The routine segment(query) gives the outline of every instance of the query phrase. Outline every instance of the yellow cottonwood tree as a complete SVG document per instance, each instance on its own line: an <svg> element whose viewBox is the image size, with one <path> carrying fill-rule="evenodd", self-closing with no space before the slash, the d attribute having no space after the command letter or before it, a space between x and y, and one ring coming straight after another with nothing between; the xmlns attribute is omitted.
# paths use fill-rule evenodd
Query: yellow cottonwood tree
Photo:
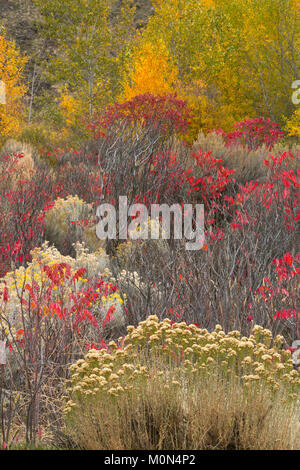
<svg viewBox="0 0 300 470"><path fill-rule="evenodd" d="M165 44L163 40L152 41L144 40L142 35L138 34L136 39L136 43L128 60L123 87L123 92L119 101L127 101L140 94L149 93L155 95L172 94L176 93L178 97L185 100L194 117L192 120L188 140L193 140L197 135L200 128L210 128L212 124L212 120L208 118L210 115L208 110L209 106L209 100L206 94L205 85L202 80L196 80L191 83L187 83L179 77L179 70Z"/></svg>
<svg viewBox="0 0 300 470"><path fill-rule="evenodd" d="M162 40L160 40L155 43L146 41L142 43L140 47L133 52L132 62L130 63L128 72L126 74L126 79L122 99L126 101L140 94L150 93L156 95L174 93L178 85L178 71L172 62L169 54Z"/></svg>
<svg viewBox="0 0 300 470"><path fill-rule="evenodd" d="M149 20L147 27L135 37L135 44L133 48L133 52L129 57L124 87L123 99L128 99L135 95L147 92L155 94L176 93L178 97L185 100L192 113L192 118L188 140L192 141L197 136L200 129L207 130L213 127L213 105L207 89L205 74L207 66L201 54L205 43L211 42L205 25L208 20L206 10L212 7L212 0L201 1L197 0L153 0L153 5L155 9L155 13Z"/></svg>
<svg viewBox="0 0 300 470"><path fill-rule="evenodd" d="M186 101L192 117L188 133L185 137L185 140L191 143L197 138L200 130L205 131L212 129L214 126L214 118L212 112L213 105L208 95L205 83L201 80L195 80L188 85L181 84L178 91L178 96Z"/></svg>
<svg viewBox="0 0 300 470"><path fill-rule="evenodd" d="M213 121L213 127L222 127L226 130L230 130L233 123L248 118L263 115L283 124L283 116L291 116L294 109L291 101L287 97L292 82L300 77L300 29L299 0L151 0L155 10L142 34L143 41L153 42L163 40L171 61L177 68L180 79L180 88L185 91L191 88L194 84L201 83L201 87L197 86L191 96L200 126L209 126L209 121ZM199 97L197 90L202 92Z"/></svg>
<svg viewBox="0 0 300 470"><path fill-rule="evenodd" d="M19 132L21 125L21 118L23 109L22 104L22 99L26 92L26 86L22 81L22 77L27 59L21 56L15 45L15 43L6 39L5 34L0 34L0 80L4 83L5 89L5 104L0 104L0 139L8 136L15 135Z"/></svg>

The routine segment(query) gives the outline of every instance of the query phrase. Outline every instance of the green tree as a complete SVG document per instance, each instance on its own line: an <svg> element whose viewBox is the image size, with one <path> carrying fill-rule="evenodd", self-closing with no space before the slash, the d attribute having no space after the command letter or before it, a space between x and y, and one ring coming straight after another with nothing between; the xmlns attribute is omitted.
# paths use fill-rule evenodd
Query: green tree
<svg viewBox="0 0 300 470"><path fill-rule="evenodd" d="M58 92L57 103L68 126L77 123L84 116L92 116L94 112L112 101L120 90L121 71L124 60L128 40L134 32L134 18L135 8L131 6L129 0L122 1L121 7L117 7L117 1L101 0L34 0L35 5L39 8L42 18L40 25L41 34L53 42L55 53L48 63L46 70L47 77Z"/></svg>
<svg viewBox="0 0 300 470"><path fill-rule="evenodd" d="M300 25L299 2L294 0L214 0L214 10L211 10L211 16L215 15L223 18L221 27L213 28L212 32L215 39L222 51L224 60L220 69L215 76L217 85L223 97L221 101L222 105L230 104L241 112L239 118L252 117L256 115L265 115L283 124L283 115L289 116L293 110L293 105L289 95L292 82L299 77L300 69Z"/></svg>

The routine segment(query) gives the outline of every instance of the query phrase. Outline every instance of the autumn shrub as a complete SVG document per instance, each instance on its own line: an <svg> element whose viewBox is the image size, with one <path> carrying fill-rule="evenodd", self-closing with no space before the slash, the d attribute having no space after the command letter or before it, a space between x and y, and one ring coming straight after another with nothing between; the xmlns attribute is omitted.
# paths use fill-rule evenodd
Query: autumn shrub
<svg viewBox="0 0 300 470"><path fill-rule="evenodd" d="M49 403L55 403L57 408L61 390L61 381L68 376L67 365L83 355L85 350L92 344L100 345L103 340L109 336L113 329L120 334L124 326L126 298L116 285L107 265L107 258L104 251L88 254L81 245L77 245L77 258L64 257L56 249L45 244L41 249L35 249L32 255L32 261L26 269L22 267L7 274L0 282L0 343L7 351L1 356L4 366L2 377L1 388L14 391L20 395L22 405L17 417L26 429L26 442L35 442L39 429L49 423L47 412L53 417L53 408Z"/></svg>
<svg viewBox="0 0 300 470"><path fill-rule="evenodd" d="M284 136L284 132L280 131L278 123L273 122L270 118L258 117L260 118L248 119L234 124L233 126L235 130L230 133L224 133L220 131L223 135L228 146L242 145L248 147L249 150L255 150L264 144L270 150L278 140Z"/></svg>
<svg viewBox="0 0 300 470"><path fill-rule="evenodd" d="M53 206L47 213L45 220L45 237L51 244L55 245L60 252L65 255L74 254L74 249L73 245L77 242L84 242L87 248L91 251L97 251L101 246L101 241L96 237L95 224L96 220L93 216L93 208L92 204L88 204L83 201L77 196L67 196L66 199L59 198L55 201Z"/></svg>
<svg viewBox="0 0 300 470"><path fill-rule="evenodd" d="M70 381L66 393L65 418L66 432L80 449L158 450L197 449L292 449L299 448L300 441L297 411L300 382L299 373L293 369L290 352L282 350L282 336L273 337L271 332L256 325L247 337L242 337L239 331L232 331L226 334L218 324L211 333L192 324L172 323L168 318L160 322L156 316L150 316L135 328L129 325L127 336L117 343L113 342L101 350L90 350L85 358L72 365Z"/></svg>
<svg viewBox="0 0 300 470"><path fill-rule="evenodd" d="M280 258L273 259L272 268L273 274L272 278L264 277L261 285L257 290L255 297L255 310L257 318L267 312L270 319L273 319L274 323L279 323L281 328L285 335L297 340L300 336L300 313L298 300L299 296L300 257L300 252L293 256L291 253L287 252Z"/></svg>
<svg viewBox="0 0 300 470"><path fill-rule="evenodd" d="M70 267L70 272L73 276L77 271L81 271L86 274L85 280L79 283L81 287L86 283L95 287L95 283L100 276L104 278L108 281L112 276L109 259L103 249L90 254L83 244L77 243L75 247L75 257L67 256L62 255L57 249L45 243L40 247L31 251L31 261L28 265L9 272L0 280L0 285L2 289L6 288L8 293L5 305L5 318L13 324L14 329L21 328L22 317L21 314L22 296L27 283L34 282L38 291L47 290L51 282L51 276L48 278L43 272L52 266L66 265ZM91 306L100 323L104 320L101 316L102 307L95 303ZM71 277L69 277L69 286L66 281L62 281L68 294L72 293L72 286ZM55 288L51 294L61 295ZM111 301L118 297L116 290L116 294L111 296ZM122 311L116 313L122 317ZM107 299L108 307L112 304Z"/></svg>
<svg viewBox="0 0 300 470"><path fill-rule="evenodd" d="M108 107L102 116L95 116L93 120L88 127L93 133L95 138L100 138L109 135L110 129L114 128L114 133L117 130L122 130L126 127L128 137L133 137L136 131L148 139L149 134L153 138L154 134L156 143L173 135L186 133L189 125L190 113L184 100L179 100L175 94L154 95L150 93L137 95L123 103L117 103Z"/></svg>
<svg viewBox="0 0 300 470"><path fill-rule="evenodd" d="M158 202L166 202L178 197L180 187L183 181L184 164L170 151L169 138L179 133L185 133L189 124L189 113L185 102L172 95L154 96L150 94L137 96L122 104L117 103L113 106L108 108L104 116L95 119L89 126L93 133L93 138L91 139L90 152L97 157L98 167L101 176L100 189L104 202L117 203L119 196L128 196L128 205L141 202L147 204Z"/></svg>
<svg viewBox="0 0 300 470"><path fill-rule="evenodd" d="M1 158L2 162L1 167L4 163L4 161L9 164L11 170L11 184L15 186L17 184L16 180L21 178L30 179L32 175L34 168L35 164L34 157L35 152L33 148L25 143L19 142L13 139L8 139L3 146L0 151Z"/></svg>
<svg viewBox="0 0 300 470"><path fill-rule="evenodd" d="M267 170L263 163L266 158L268 158L269 152L266 146L262 146L254 150L250 150L244 146L240 145L231 146L227 146L223 136L220 134L212 132L206 135L201 132L194 143L193 148L195 152L203 151L204 153L211 152L215 158L223 160L223 165L231 169L235 169L235 175L236 181L240 184L244 184L248 181L253 180L259 180L261 181L266 178Z"/></svg>
<svg viewBox="0 0 300 470"><path fill-rule="evenodd" d="M287 155L291 155L295 158L289 158L289 167L295 171L299 168L300 148L300 147L299 143L295 142L286 142L283 140L281 140L274 145L272 149L272 154L275 156L281 155L286 153Z"/></svg>
<svg viewBox="0 0 300 470"><path fill-rule="evenodd" d="M289 144L279 141L273 145L271 150L264 144L255 149L250 149L240 144L236 144L232 146L227 145L224 137L221 133L211 132L206 135L201 131L193 145L193 149L196 153L201 150L205 153L210 151L215 158L219 158L223 160L223 165L231 169L235 169L235 176L237 183L244 185L246 183L251 180L262 182L266 180L267 176L267 169L264 163L265 160L270 158L270 154L277 156L287 153L286 163L289 169L296 170L299 165L299 146L296 144Z"/></svg>
<svg viewBox="0 0 300 470"><path fill-rule="evenodd" d="M1 277L14 266L18 267L30 260L30 251L36 247L42 244L44 236L44 221L46 213L52 202L58 193L58 188L53 179L48 173L48 169L46 164L32 170L30 180L19 174L19 170L23 171L21 166L19 166L19 158L22 158L22 154L0 158L3 170L0 179L0 208L2 216L0 222L0 275ZM12 184L12 177L15 183L16 184Z"/></svg>
<svg viewBox="0 0 300 470"><path fill-rule="evenodd" d="M224 216L223 209L225 195L234 193L235 183L235 169L230 169L223 166L223 160L215 158L210 152L204 153L201 149L198 153L192 152L191 156L194 160L194 167L187 170L185 177L189 187L188 196L193 203L200 203L204 204L205 210L206 223L212 225L223 219Z"/></svg>
<svg viewBox="0 0 300 470"><path fill-rule="evenodd" d="M205 243L201 250L195 252L186 250L185 240L173 240L168 245L168 250L161 251L151 244L142 242L127 256L121 256L120 268L126 271L128 277L114 273L128 297L128 316L131 324L136 325L145 318L145 314L158 314L161 319L167 317L175 321L197 322L201 328L213 328L216 323L220 323L226 332L236 328L247 335L253 320L273 331L284 333L288 347L297 337L296 319L293 315L286 325L278 321L274 321L274 313L285 309L296 310L294 296L281 295L276 298L276 303L263 302L258 292L261 286L266 285L264 279L269 279L272 285L277 285L276 273L273 268L274 260L283 258L286 253L297 259L297 247L299 216L299 171L294 172L285 166L287 154L278 157L272 157L264 162L266 166L267 179L264 183L250 182L240 187L234 196L225 193L227 179L220 181L220 189L216 188L214 178L217 174L218 162L208 175L210 183L204 178L204 186L199 176L199 182L191 187L197 202L205 202L202 195L215 196L215 191L220 192L221 197L212 197L209 205L205 212ZM135 289L134 295L130 295L130 286L132 282L129 275L136 271L143 286L140 290ZM297 296L296 284L289 286L281 286ZM208 153L209 161L214 161L212 156ZM198 158L207 155L199 153ZM298 269L297 260L294 268ZM296 277L292 282L297 282Z"/></svg>
<svg viewBox="0 0 300 470"><path fill-rule="evenodd" d="M0 224L1 229L0 250L0 276L5 274L12 267L11 262L17 267L30 260L30 251L36 247L41 245L45 238L59 247L60 251L67 254L74 253L72 243L83 241L92 251L96 251L100 246L100 242L96 237L92 222L95 218L88 204L97 204L100 200L99 180L100 176L89 165L90 160L88 156L84 158L75 151L66 152L57 150L48 157L61 163L56 167L50 165L43 159L35 158L35 167L33 163L31 146L23 145L25 153L4 155L0 159L0 165L2 172L0 179L0 203L2 216ZM59 201L66 200L67 208L72 206L73 215L60 204L60 217L57 211ZM10 141L8 150L19 146L14 141ZM86 164L78 165L81 158ZM45 220L46 214L51 208L51 212ZM77 203L78 215L75 209ZM45 234L45 222L47 229ZM69 203L74 200L74 204ZM81 204L79 200L83 199Z"/></svg>
<svg viewBox="0 0 300 470"><path fill-rule="evenodd" d="M88 152L84 145L81 150L73 150L57 149L49 153L47 158L51 159L53 171L55 175L56 181L60 188L60 197L65 199L69 196L78 197L88 204L94 204L96 208L102 199L103 195L102 176L98 166L97 157L94 153Z"/></svg>

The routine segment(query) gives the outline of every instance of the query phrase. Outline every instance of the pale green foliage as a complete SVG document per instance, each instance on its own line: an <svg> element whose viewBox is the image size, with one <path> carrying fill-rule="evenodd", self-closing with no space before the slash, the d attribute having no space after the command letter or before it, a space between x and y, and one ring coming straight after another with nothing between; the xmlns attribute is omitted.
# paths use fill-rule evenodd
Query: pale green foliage
<svg viewBox="0 0 300 470"><path fill-rule="evenodd" d="M120 79L120 68L122 64L128 38L133 34L133 20L135 9L128 0L123 2L117 14L116 1L100 0L79 0L75 2L71 0L62 1L56 0L33 0L39 8L43 19L41 26L43 35L54 42L56 46L56 53L47 66L48 78L60 88L61 96L56 99L66 101L65 95L72 100L72 107L76 112L76 105L80 111L77 117L77 125L81 117L89 116L113 100L117 93ZM115 13L113 21L111 17L111 13L114 8Z"/></svg>
<svg viewBox="0 0 300 470"><path fill-rule="evenodd" d="M95 228L93 222L93 208L91 204L87 204L77 196L69 196L65 199L59 198L55 201L54 205L47 213L45 220L45 236L48 241L56 246L61 253L65 252L65 248L66 244L70 247L72 243L79 241L85 242L86 248L90 251L97 251L97 249L102 248L103 244L96 236Z"/></svg>

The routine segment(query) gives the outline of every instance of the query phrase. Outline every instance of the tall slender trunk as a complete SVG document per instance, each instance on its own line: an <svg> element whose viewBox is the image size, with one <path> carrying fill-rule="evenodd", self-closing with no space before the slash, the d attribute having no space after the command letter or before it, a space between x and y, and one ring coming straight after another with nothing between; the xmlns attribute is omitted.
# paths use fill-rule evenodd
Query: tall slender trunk
<svg viewBox="0 0 300 470"><path fill-rule="evenodd" d="M28 124L30 124L32 115L32 111L34 96L34 88L36 76L36 64L35 62L34 67L32 81L31 90L30 101L29 105L28 118Z"/></svg>

